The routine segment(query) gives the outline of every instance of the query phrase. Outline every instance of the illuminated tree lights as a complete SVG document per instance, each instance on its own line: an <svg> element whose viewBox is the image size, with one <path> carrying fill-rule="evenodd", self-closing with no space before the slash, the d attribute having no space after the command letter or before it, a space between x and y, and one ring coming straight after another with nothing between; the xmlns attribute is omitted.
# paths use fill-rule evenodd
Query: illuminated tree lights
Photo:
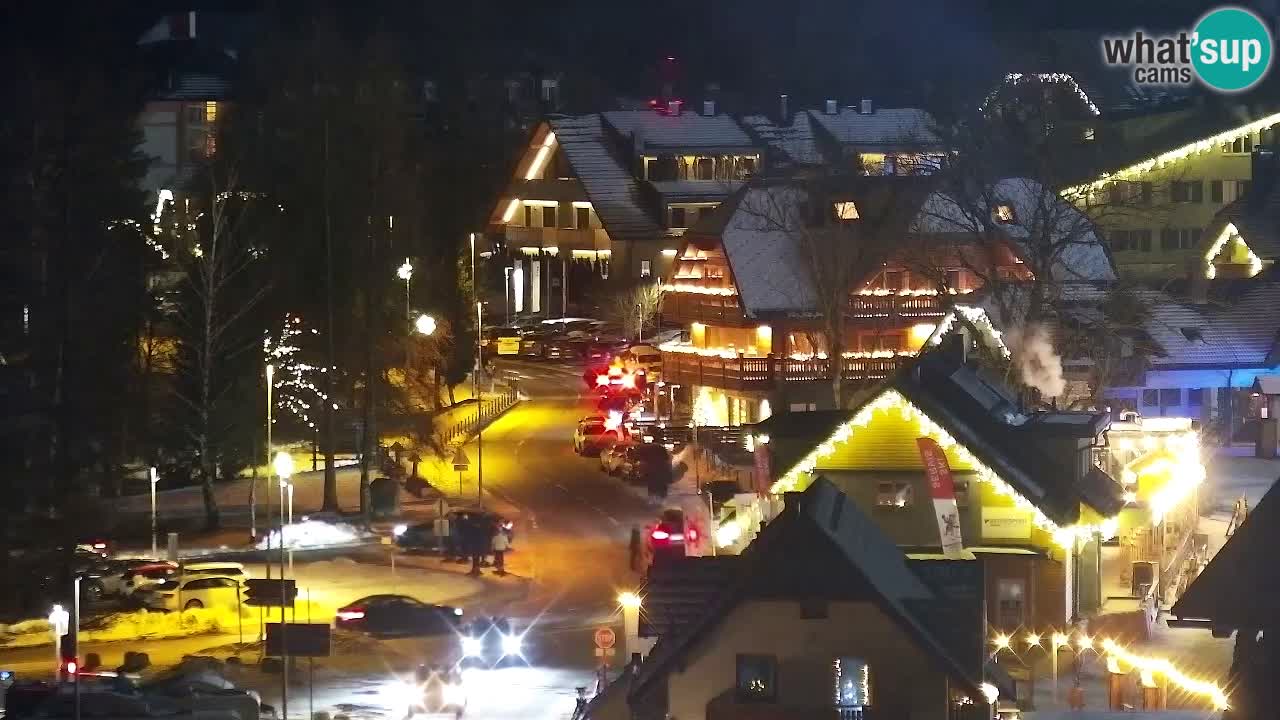
<svg viewBox="0 0 1280 720"><path fill-rule="evenodd" d="M314 406L328 400L328 396L313 382L317 374L326 372L326 368L311 365L301 361L300 337L305 334L318 335L318 330L305 328L300 318L286 313L278 338L269 334L263 339L264 361L276 367L272 391L278 407L292 414L308 427L313 429L317 426L309 414Z"/></svg>

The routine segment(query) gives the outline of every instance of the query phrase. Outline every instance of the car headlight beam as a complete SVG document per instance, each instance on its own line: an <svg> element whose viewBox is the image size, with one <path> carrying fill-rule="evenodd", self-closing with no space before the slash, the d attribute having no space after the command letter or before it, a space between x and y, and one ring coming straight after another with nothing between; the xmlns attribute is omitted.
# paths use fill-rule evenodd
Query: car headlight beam
<svg viewBox="0 0 1280 720"><path fill-rule="evenodd" d="M518 656L522 655L522 638L520 635L512 634L510 635L503 635L501 642L504 656Z"/></svg>
<svg viewBox="0 0 1280 720"><path fill-rule="evenodd" d="M463 636L461 642L462 653L464 657L480 657L483 653L483 643L479 637Z"/></svg>

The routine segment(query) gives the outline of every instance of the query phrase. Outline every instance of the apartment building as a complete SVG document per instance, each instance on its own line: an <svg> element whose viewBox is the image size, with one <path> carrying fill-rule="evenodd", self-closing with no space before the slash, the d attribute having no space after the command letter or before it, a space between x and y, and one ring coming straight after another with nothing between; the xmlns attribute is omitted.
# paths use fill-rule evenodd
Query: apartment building
<svg viewBox="0 0 1280 720"><path fill-rule="evenodd" d="M732 117L716 111L714 101L708 101L695 111L674 100L667 104L640 110L619 110L576 116L550 116L535 128L507 187L495 205L489 221L489 236L512 257L508 275L515 312L544 312L554 278L571 277L570 263L585 263L602 276L622 284L665 277L685 231L758 172L763 148Z"/></svg>

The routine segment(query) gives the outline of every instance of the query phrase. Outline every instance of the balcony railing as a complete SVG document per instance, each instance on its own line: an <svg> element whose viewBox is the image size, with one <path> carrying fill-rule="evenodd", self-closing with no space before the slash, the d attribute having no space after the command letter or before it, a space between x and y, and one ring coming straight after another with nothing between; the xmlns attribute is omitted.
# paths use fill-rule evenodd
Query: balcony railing
<svg viewBox="0 0 1280 720"><path fill-rule="evenodd" d="M736 295L714 295L686 292L673 291L663 293L661 310L664 322L685 325L695 322L737 326L747 324Z"/></svg>
<svg viewBox="0 0 1280 720"><path fill-rule="evenodd" d="M796 360L771 356L724 358L677 352L664 352L662 373L664 381L671 383L706 386L732 390L767 390L779 382L818 382L830 380L831 359ZM902 356L868 358L844 358L842 372L844 381L854 382L882 380L895 372L909 358Z"/></svg>
<svg viewBox="0 0 1280 720"><path fill-rule="evenodd" d="M870 318L875 317L938 317L943 314L944 308L941 298L936 295L867 295L855 294L850 296L849 313L852 317Z"/></svg>
<svg viewBox="0 0 1280 720"><path fill-rule="evenodd" d="M547 227L528 227L507 225L504 230L507 244L513 248L526 247L557 247L561 253L572 250L610 250L610 240L604 229L551 228Z"/></svg>

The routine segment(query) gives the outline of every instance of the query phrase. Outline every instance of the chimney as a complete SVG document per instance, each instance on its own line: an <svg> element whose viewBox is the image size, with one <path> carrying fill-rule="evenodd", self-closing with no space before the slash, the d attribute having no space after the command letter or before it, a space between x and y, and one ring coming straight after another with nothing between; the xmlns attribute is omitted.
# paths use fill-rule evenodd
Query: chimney
<svg viewBox="0 0 1280 720"><path fill-rule="evenodd" d="M716 106L714 100L709 99L703 101L703 115L709 117L716 116Z"/></svg>
<svg viewBox="0 0 1280 720"><path fill-rule="evenodd" d="M779 96L780 108L780 118L781 122L786 123L789 119L788 103L789 97L786 93Z"/></svg>
<svg viewBox="0 0 1280 720"><path fill-rule="evenodd" d="M874 110L872 99L864 98L861 101L861 106L860 113L868 115L873 114Z"/></svg>
<svg viewBox="0 0 1280 720"><path fill-rule="evenodd" d="M958 367L963 365L967 362L968 343L964 332L961 328L960 330L953 332L944 337L939 347L939 351L953 364Z"/></svg>
<svg viewBox="0 0 1280 720"><path fill-rule="evenodd" d="M832 99L828 99L825 103L825 115L834 115L838 114L838 104L836 100Z"/></svg>
<svg viewBox="0 0 1280 720"><path fill-rule="evenodd" d="M678 116L680 115L683 102L681 100L673 99L668 101L668 113L673 116Z"/></svg>

